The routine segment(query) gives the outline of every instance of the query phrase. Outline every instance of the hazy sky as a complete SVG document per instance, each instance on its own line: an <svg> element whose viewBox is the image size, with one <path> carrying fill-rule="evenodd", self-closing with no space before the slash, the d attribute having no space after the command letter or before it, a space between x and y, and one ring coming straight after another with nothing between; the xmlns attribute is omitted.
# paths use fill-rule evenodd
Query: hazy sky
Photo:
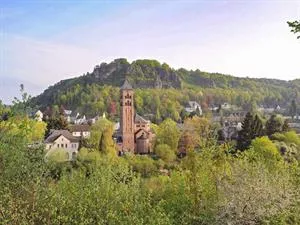
<svg viewBox="0 0 300 225"><path fill-rule="evenodd" d="M286 21L300 19L300 0L267 0L263 1L253 0L236 1L232 0L224 1L197 1L181 0L123 1L119 0L109 1L72 1L62 0L40 1L36 0L26 1L0 0L0 98L8 102L9 96L17 95L19 83L23 83L29 88L31 93L38 94L44 89L62 79L81 75L92 70L94 66L104 61L109 62L116 58L124 57L130 61L141 58L149 58L168 63L172 67L176 68L199 69L204 71L225 73L240 76L277 78L287 80L300 78L300 41L291 33Z"/></svg>

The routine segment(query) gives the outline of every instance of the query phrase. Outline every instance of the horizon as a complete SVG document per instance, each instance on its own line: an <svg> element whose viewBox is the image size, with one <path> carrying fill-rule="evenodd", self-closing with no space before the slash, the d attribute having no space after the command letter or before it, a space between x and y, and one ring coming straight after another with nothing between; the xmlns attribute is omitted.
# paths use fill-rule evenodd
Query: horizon
<svg viewBox="0 0 300 225"><path fill-rule="evenodd" d="M1 34L0 43L4 47L1 52L0 61L0 99L7 103L15 96L19 96L19 84L24 83L27 92L33 95L39 94L48 87L62 80L79 76L91 71L94 67L102 62L110 62L117 58L125 58L130 62L139 59L155 59L161 63L165 62L173 68L184 68L190 70L198 69L202 71L219 73L239 77L264 78L286 80L300 79L300 69L298 61L300 57L300 45L295 35L290 32L287 21L293 21L300 18L300 1L190 1L103 1L99 2L89 1L54 2L50 1L39 2L29 1L4 1L0 8L0 29Z"/></svg>

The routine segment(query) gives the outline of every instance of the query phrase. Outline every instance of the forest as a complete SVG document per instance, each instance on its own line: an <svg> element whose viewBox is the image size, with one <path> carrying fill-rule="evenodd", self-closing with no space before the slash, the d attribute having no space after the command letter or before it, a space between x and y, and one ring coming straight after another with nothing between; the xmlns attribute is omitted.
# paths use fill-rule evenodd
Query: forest
<svg viewBox="0 0 300 225"><path fill-rule="evenodd" d="M174 69L165 63L161 63L155 60L137 60L130 63L125 59L117 59L110 63L102 63L94 68L93 72L85 74L79 77L61 81L45 90L42 94L32 99L31 104L43 109L54 106L66 108L90 116L102 115L103 112L114 113L114 108L118 106L119 92L119 88L126 78L132 84L135 89L137 111L141 114L152 114L163 119L170 117L176 121L188 101L198 101L204 110L213 105L217 106L225 102L236 105L247 112L253 106L275 107L277 104L287 109L294 98L299 105L300 103L300 80L286 81L271 79L240 78L218 73L209 73L198 70Z"/></svg>
<svg viewBox="0 0 300 225"><path fill-rule="evenodd" d="M185 119L182 130L172 119L165 119L159 124L152 124L152 129L156 135L153 155L139 155L127 154L121 157L117 156L115 143L112 138L113 123L106 119L101 119L92 126L91 137L83 142L76 160L66 162L66 154L58 150L46 158L43 142L47 124L43 122L39 122L26 116L26 105L22 100L9 109L0 103L0 114L7 117L1 117L0 128L0 224L300 224L300 218L300 137L290 129L275 115L263 122L259 117L248 113L243 123L243 128L239 134L240 139L235 142L218 142L215 129L208 118L195 116ZM184 145L187 150L185 158L178 155L179 145Z"/></svg>

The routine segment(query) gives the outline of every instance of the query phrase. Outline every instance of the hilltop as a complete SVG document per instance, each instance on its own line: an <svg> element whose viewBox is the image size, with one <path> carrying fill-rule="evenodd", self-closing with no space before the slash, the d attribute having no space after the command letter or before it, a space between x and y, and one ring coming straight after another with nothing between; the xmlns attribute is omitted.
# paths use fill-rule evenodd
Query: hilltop
<svg viewBox="0 0 300 225"><path fill-rule="evenodd" d="M32 103L42 108L53 105L62 105L68 108L92 115L104 111L109 111L109 104L108 100L114 102L118 100L118 88L125 79L128 79L134 88L139 90L136 94L142 98L142 107L148 101L142 96L146 93L150 94L156 93L161 101L164 93L176 95L175 99L180 105L189 100L196 100L206 104L218 104L225 101L241 106L247 103L263 104L270 106L277 104L285 106L293 99L300 97L300 80L286 81L275 79L266 79L244 78L236 77L219 73L210 73L198 70L189 70L182 68L177 70L172 68L167 63L161 63L156 60L137 60L130 63L125 59L121 58L108 63L104 62L95 66L92 72L71 79L63 80L50 87L37 97L33 98ZM158 107L147 107L142 111L150 113L155 113ZM180 107L175 104L176 109L180 114Z"/></svg>

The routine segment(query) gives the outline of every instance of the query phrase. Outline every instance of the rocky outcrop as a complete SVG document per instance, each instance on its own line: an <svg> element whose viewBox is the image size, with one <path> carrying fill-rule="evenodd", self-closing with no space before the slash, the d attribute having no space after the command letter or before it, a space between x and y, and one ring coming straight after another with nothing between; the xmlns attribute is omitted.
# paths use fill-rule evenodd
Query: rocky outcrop
<svg viewBox="0 0 300 225"><path fill-rule="evenodd" d="M132 63L128 63L126 59L117 59L112 62L108 64L104 63L100 65L95 67L91 75L97 83L103 83L118 86L127 78L135 88L181 88L181 81L175 70L165 66L163 66L155 60L137 60Z"/></svg>

